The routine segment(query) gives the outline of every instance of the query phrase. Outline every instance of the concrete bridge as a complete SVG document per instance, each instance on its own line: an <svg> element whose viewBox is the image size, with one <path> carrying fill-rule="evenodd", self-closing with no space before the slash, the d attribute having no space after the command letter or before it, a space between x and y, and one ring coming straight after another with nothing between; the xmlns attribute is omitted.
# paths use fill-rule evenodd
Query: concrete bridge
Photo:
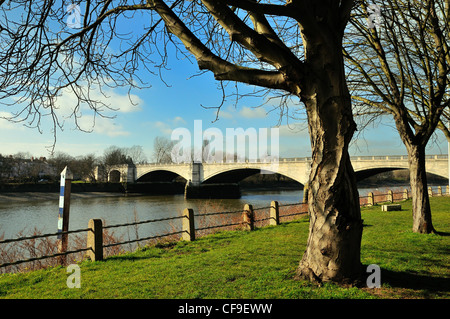
<svg viewBox="0 0 450 319"><path fill-rule="evenodd" d="M176 177L181 177L188 182L187 184L194 187L210 185L216 185L235 184L249 176L258 173L278 173L294 180L303 185L307 183L309 177L311 158L287 158L275 163L257 162L208 163L157 164L120 165L110 167L107 171L107 180L111 182L136 183L143 182L172 182ZM397 169L408 169L408 156L361 156L350 158L358 181L376 174ZM448 155L426 155L426 172L446 178L449 177Z"/></svg>

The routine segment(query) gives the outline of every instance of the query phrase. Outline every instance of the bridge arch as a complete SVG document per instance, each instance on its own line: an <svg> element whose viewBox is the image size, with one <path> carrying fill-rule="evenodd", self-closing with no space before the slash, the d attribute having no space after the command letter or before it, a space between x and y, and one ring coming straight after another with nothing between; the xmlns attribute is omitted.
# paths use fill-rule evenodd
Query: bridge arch
<svg viewBox="0 0 450 319"><path fill-rule="evenodd" d="M355 172L357 181L360 181L366 178L382 173L390 171L399 170L409 170L409 166L407 163L404 165L399 165L391 166L386 163L387 165L380 166L376 166L362 167L358 169L355 169ZM448 175L441 169L434 167L426 167L426 173L435 175L444 178L448 179Z"/></svg>
<svg viewBox="0 0 450 319"><path fill-rule="evenodd" d="M108 181L111 182L121 182L121 172L115 168L108 173Z"/></svg>
<svg viewBox="0 0 450 319"><path fill-rule="evenodd" d="M213 174L209 176L205 176L205 178L202 184L225 183L237 183L243 180L248 177L261 173L261 169L259 168L245 167L247 168L239 168L233 169L225 168L222 170L218 171ZM302 185L302 182L297 180L295 176L291 176L282 172L271 171L265 170L266 173L270 173L277 174L284 176Z"/></svg>
<svg viewBox="0 0 450 319"><path fill-rule="evenodd" d="M137 178L136 182L171 182L177 180L182 180L186 181L186 178L182 176L176 172L170 170L162 169L155 169L157 170L152 170L145 173L140 174Z"/></svg>
<svg viewBox="0 0 450 319"><path fill-rule="evenodd" d="M365 179L376 175L379 174L391 171L400 170L406 170L409 168L401 167L375 167L373 168L369 168L365 169L355 170L355 173L357 182L361 181Z"/></svg>

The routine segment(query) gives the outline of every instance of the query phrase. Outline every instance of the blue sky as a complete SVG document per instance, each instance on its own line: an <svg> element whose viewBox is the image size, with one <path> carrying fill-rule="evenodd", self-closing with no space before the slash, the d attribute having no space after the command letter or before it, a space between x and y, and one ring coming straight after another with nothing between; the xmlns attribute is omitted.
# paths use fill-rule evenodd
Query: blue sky
<svg viewBox="0 0 450 319"><path fill-rule="evenodd" d="M188 78L197 71L196 66L184 61L176 61L170 70L164 73L165 81L171 86L168 87L156 77L151 80L152 88L132 91L132 99L138 106L133 106L129 101L126 90L115 89L108 92L111 97L106 102L120 111L107 113L115 118L97 118L92 132L87 133L76 130L71 119L66 120L63 131L58 131L55 151L65 152L75 156L91 153L101 157L105 148L114 145L119 147L142 146L148 158L152 157L153 141L156 136L164 136L170 139L172 130L179 127L184 127L193 132L194 120L202 120L203 130L212 127L219 128L225 137L226 128L269 128L278 126L279 111L268 112L275 106L269 103L257 108L265 100L254 98L240 100L236 107L232 99L225 102L220 111L218 121L213 122L216 118L216 109L206 109L201 106L219 106L223 93L217 89L217 83L210 74ZM48 125L44 125L42 134L35 129L28 128L19 123L11 123L0 119L0 153L4 155L20 152L29 152L35 156L48 156L48 148L53 142L53 136ZM362 131L360 136L355 135L350 151L351 155L405 155L406 151L390 119L386 117L374 126ZM285 117L280 126L280 157L302 157L311 155L309 137L305 121L293 122L288 126ZM442 133L436 132L436 143L430 143L427 154L447 154L447 142ZM92 116L86 115L81 118L80 124L86 129L92 128ZM302 107L291 105L292 109ZM69 105L72 100L67 98Z"/></svg>
<svg viewBox="0 0 450 319"><path fill-rule="evenodd" d="M254 108L266 102L263 98L249 98L240 100L236 107L233 99L229 98L222 106L218 121L212 123L216 118L216 109L204 109L201 105L213 107L221 104L222 93L210 72L199 76L191 77L198 71L198 67L187 60L178 60L172 56L168 66L170 70L163 70L163 76L167 86L156 76L144 74L144 79L151 84L151 88L131 91L131 97L138 106L133 106L128 99L126 88L106 91L111 98L104 99L105 103L120 110L106 114L115 118L97 118L91 133L87 133L76 130L72 119L66 119L63 131L57 131L56 152L65 152L74 156L90 154L101 156L104 150L110 146L129 147L136 145L142 146L148 159L152 160L153 141L156 136L164 136L169 138L172 130L179 127L184 127L193 132L194 120L202 120L203 130L209 127L219 128L225 136L226 128L270 128L278 125L279 114L277 110L270 112L276 105L276 100L258 108ZM4 155L27 151L34 156L49 156L48 148L53 142L53 137L49 123L44 121L42 127L42 134L19 123L13 123L0 119L0 154ZM350 155L405 155L406 151L390 118L386 117L375 126L368 128L355 137L350 150ZM309 137L305 121L290 122L289 128L285 117L280 126L280 136L279 145L281 157L302 157L311 155ZM448 150L446 139L442 133L436 132L435 142L430 142L427 154L446 154ZM61 116L65 116L64 112L70 109L75 100L70 94L65 94L59 100ZM91 129L93 122L92 115L86 114L78 122L84 129ZM8 110L0 104L0 116L9 115ZM290 111L301 110L302 106L290 103ZM241 90L247 89L242 85Z"/></svg>

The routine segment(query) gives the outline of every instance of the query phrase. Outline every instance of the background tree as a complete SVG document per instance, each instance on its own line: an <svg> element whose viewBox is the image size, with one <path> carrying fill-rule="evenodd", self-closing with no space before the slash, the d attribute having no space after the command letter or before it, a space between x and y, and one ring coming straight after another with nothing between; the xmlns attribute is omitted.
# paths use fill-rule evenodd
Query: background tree
<svg viewBox="0 0 450 319"><path fill-rule="evenodd" d="M69 167L72 172L76 169L73 164L74 158L74 157L66 153L62 152L56 152L48 159L48 163L55 169L56 176L55 176L57 181L58 180L60 174L66 166L70 166Z"/></svg>
<svg viewBox="0 0 450 319"><path fill-rule="evenodd" d="M96 181L95 174L95 169L100 163L98 158L93 154L88 154L86 155L77 157L73 162L70 168L75 176L79 176L80 179L85 180Z"/></svg>
<svg viewBox="0 0 450 319"><path fill-rule="evenodd" d="M153 147L153 159L155 163L172 163L171 153L174 145L174 141L168 139L168 138L160 136L156 136L154 140Z"/></svg>
<svg viewBox="0 0 450 319"><path fill-rule="evenodd" d="M356 128L352 113L350 97L346 83L342 49L342 40L354 1L311 0L271 1L239 0L176 0L172 1L152 0L141 2L104 0L83 2L81 28L76 30L69 29L66 24L68 1L61 1L59 5L45 1L5 1L1 6L0 53L0 99L7 103L12 96L20 96L10 107L21 107L10 120L27 120L29 125L39 126L43 113L53 119L54 132L62 125L56 107L57 97L66 89L77 95L78 101L73 107L72 117L76 122L81 114L80 109L85 103L93 113L100 115L109 107L89 94L94 90L102 91L103 86L136 86L141 84L138 71L143 68L150 71L154 65L159 68L166 66L169 49L175 47L177 54L194 57L200 70L211 71L217 81L236 82L272 90L278 94L294 96L306 108L313 158L309 186L309 213L311 220L310 232L306 251L299 265L297 276L319 282L326 281L346 282L354 280L361 274L360 251L362 224L356 183L348 152L348 146ZM142 15L146 21L142 27L133 22L134 33L121 33L120 27L126 18L136 20L137 15ZM120 52L109 50L109 45L121 40Z"/></svg>
<svg viewBox="0 0 450 319"><path fill-rule="evenodd" d="M117 165L129 164L133 164L133 160L130 156L129 157L125 148L120 148L116 146L112 146L104 150L103 160L103 164L107 167Z"/></svg>
<svg viewBox="0 0 450 319"><path fill-rule="evenodd" d="M413 207L413 231L423 233L434 232L429 201L425 165L425 152L426 146L439 123L443 112L450 104L450 69L449 46L450 41L449 12L449 0L406 1L394 0L378 0L381 18L377 27L368 23L367 19L371 14L374 18L375 9L368 13L369 1L362 0L354 13L354 17L351 21L351 27L346 34L344 53L350 69L349 85L352 92L352 98L357 106L356 111L359 115L364 115L370 118L385 114L392 116L401 139L406 147L409 159L410 182L412 191Z"/></svg>
<svg viewBox="0 0 450 319"><path fill-rule="evenodd" d="M125 149L127 154L132 160L134 164L144 164L148 162L148 161L142 146L136 145L135 145Z"/></svg>

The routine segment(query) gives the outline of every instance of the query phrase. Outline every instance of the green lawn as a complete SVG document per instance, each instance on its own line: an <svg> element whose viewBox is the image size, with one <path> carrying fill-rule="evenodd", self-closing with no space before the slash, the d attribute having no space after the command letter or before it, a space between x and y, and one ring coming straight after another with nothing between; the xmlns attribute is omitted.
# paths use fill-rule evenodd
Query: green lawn
<svg viewBox="0 0 450 319"><path fill-rule="evenodd" d="M308 218L275 226L258 229L252 232L236 231L223 232L201 238L193 242L182 242L145 248L135 252L109 258L102 262L80 262L81 276L81 288L68 289L66 283L68 275L65 268L59 267L27 273L0 275L0 298L219 298L417 298L450 298L450 197L431 198L434 226L441 234L423 235L412 233L411 201L402 202L402 212L381 212L380 205L362 209L364 228L362 243L362 261L363 265L376 264L380 266L382 287L378 289L358 288L343 288L329 283L319 287L306 282L293 280L295 270L304 251L308 233Z"/></svg>

